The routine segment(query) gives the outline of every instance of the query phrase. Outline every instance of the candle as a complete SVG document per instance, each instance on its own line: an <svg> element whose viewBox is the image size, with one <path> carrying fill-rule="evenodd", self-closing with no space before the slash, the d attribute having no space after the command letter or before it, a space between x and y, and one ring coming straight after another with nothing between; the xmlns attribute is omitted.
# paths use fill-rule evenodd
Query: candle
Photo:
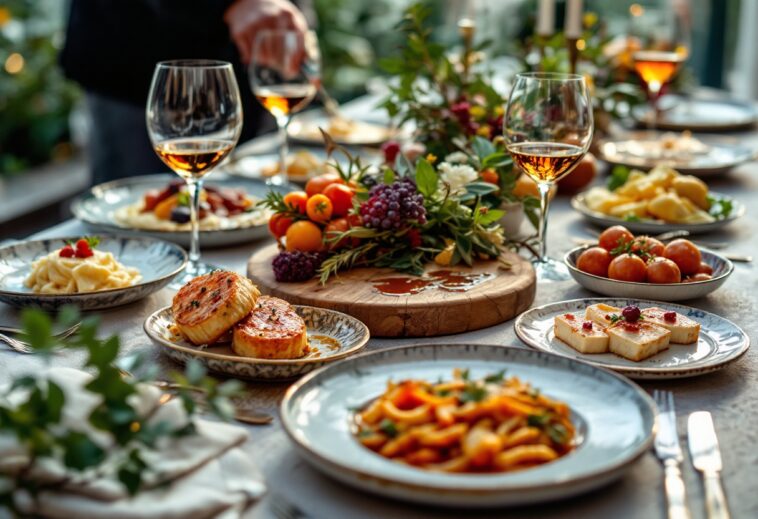
<svg viewBox="0 0 758 519"><path fill-rule="evenodd" d="M582 30L583 0L567 0L566 15L565 27L564 30L566 38L575 40L581 38Z"/></svg>
<svg viewBox="0 0 758 519"><path fill-rule="evenodd" d="M536 30L537 34L541 36L550 36L554 33L555 17L555 0L539 0Z"/></svg>

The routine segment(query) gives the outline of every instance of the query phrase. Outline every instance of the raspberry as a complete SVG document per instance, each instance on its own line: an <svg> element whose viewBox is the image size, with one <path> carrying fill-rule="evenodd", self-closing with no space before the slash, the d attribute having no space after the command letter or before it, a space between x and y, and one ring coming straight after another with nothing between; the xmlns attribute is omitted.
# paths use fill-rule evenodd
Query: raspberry
<svg viewBox="0 0 758 519"><path fill-rule="evenodd" d="M626 306L622 311L622 315L627 322L633 323L637 322L640 318L641 314L639 307L635 306Z"/></svg>
<svg viewBox="0 0 758 519"><path fill-rule="evenodd" d="M60 257L69 258L74 257L75 253L74 248L70 245L66 245L60 250L59 255Z"/></svg>
<svg viewBox="0 0 758 519"><path fill-rule="evenodd" d="M319 252L286 251L280 253L273 259L272 264L275 279L280 282L299 282L308 280L314 277L322 263L326 257L325 253Z"/></svg>
<svg viewBox="0 0 758 519"><path fill-rule="evenodd" d="M423 196L417 192L415 184L409 178L404 178L389 185L383 184L373 187L370 192L370 198L360 206L360 212L365 226L379 230L398 230L408 227L410 223L424 224L426 220L426 211L423 204L424 200Z"/></svg>
<svg viewBox="0 0 758 519"><path fill-rule="evenodd" d="M81 238L76 243L76 252L75 254L77 258L85 258L93 256L94 254L91 249L89 244L86 239Z"/></svg>

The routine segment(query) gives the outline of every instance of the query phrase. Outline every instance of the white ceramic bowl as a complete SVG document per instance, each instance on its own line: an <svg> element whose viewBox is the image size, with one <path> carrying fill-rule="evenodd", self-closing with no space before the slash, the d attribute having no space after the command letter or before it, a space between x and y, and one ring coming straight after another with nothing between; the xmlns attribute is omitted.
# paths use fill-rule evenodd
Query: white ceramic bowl
<svg viewBox="0 0 758 519"><path fill-rule="evenodd" d="M658 284L615 280L583 272L577 268L576 262L580 255L589 246L580 246L568 252L564 257L564 262L573 278L581 285L591 291L614 297L635 298L662 301L677 301L695 299L707 295L720 287L732 273L734 268L731 261L713 252L701 250L702 260L713 268L713 278L709 280L684 283L678 283Z"/></svg>

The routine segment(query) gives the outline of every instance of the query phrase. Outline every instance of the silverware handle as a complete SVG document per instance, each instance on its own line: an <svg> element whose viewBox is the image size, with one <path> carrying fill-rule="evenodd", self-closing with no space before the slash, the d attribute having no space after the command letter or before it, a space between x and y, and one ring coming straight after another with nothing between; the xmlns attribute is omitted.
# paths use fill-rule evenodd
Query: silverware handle
<svg viewBox="0 0 758 519"><path fill-rule="evenodd" d="M721 483L718 472L709 472L704 475L704 482L706 502L707 515L709 519L729 519L730 515L725 495Z"/></svg>
<svg viewBox="0 0 758 519"><path fill-rule="evenodd" d="M673 459L665 460L665 489L667 498L668 514L668 519L690 519L690 514L687 505L685 488L678 462Z"/></svg>

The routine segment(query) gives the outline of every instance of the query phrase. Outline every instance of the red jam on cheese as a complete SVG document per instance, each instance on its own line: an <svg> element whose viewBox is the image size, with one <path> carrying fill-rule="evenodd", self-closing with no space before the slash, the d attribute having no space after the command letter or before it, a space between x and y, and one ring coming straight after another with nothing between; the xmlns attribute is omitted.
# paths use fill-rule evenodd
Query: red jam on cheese
<svg viewBox="0 0 758 519"><path fill-rule="evenodd" d="M677 314L673 311L668 311L670 312L665 312L663 315L664 320L668 322L676 322Z"/></svg>

